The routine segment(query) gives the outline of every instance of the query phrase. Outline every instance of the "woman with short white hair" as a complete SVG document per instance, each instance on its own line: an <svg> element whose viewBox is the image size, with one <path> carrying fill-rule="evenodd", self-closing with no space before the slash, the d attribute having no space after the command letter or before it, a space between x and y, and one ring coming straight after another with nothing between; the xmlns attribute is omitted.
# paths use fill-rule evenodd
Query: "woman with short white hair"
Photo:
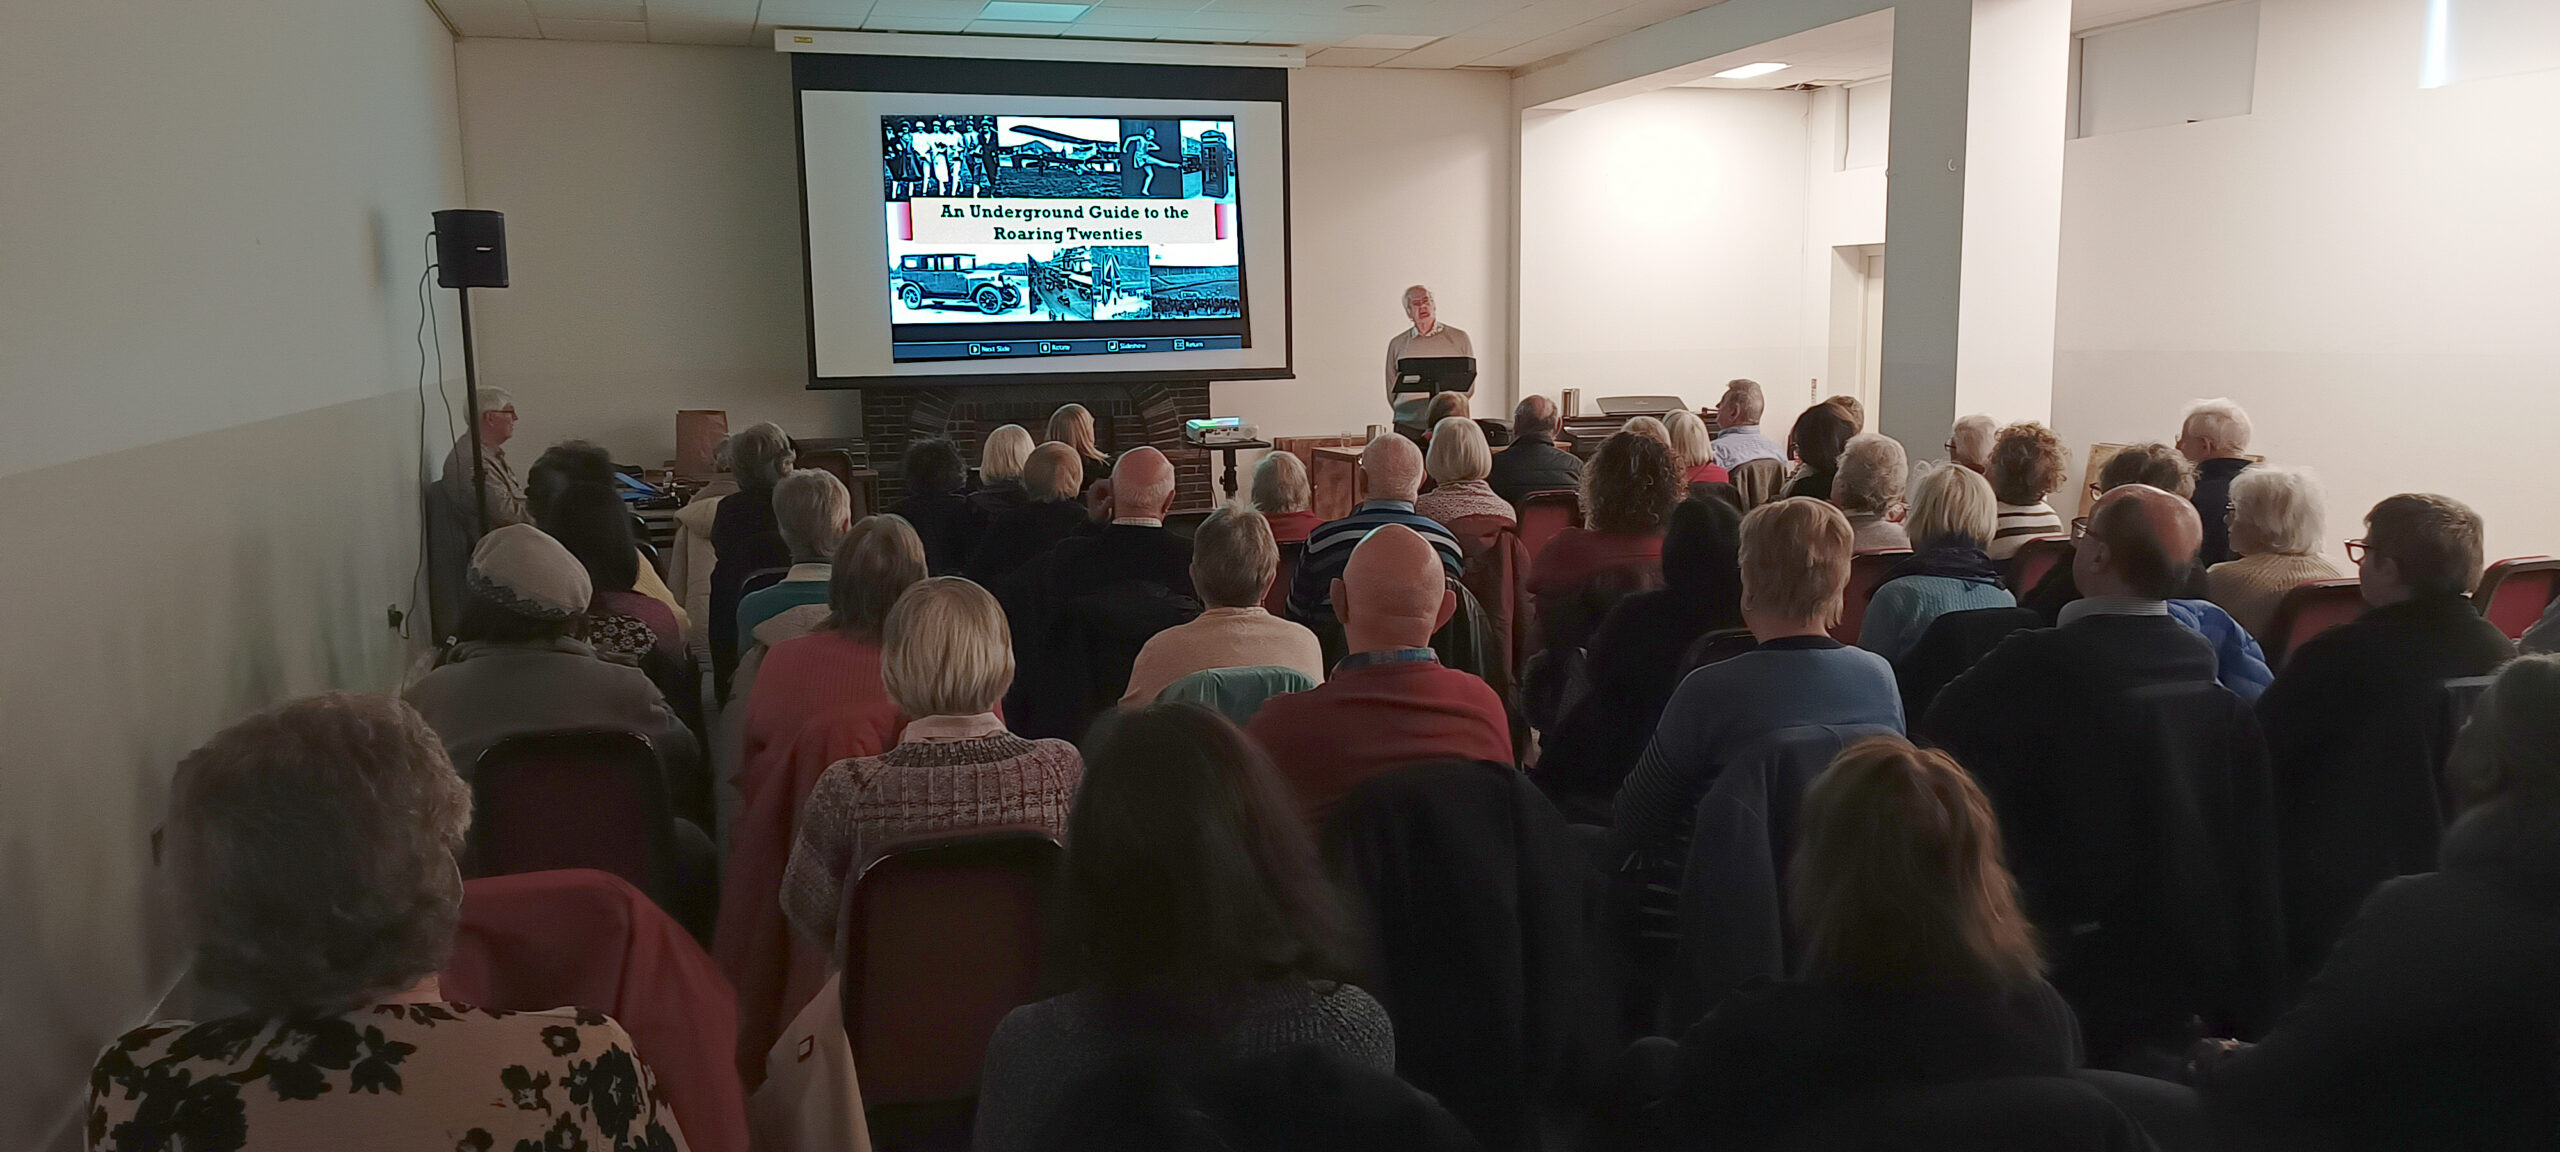
<svg viewBox="0 0 2560 1152"><path fill-rule="evenodd" d="M164 1020L127 1033L100 1054L90 1085L88 1147L209 1149L423 1148L468 1147L685 1148L682 1133L629 1035L610 1019L584 1008L502 1013L446 1002L439 981L461 919L463 853L473 797L425 719L398 699L332 693L291 701L226 728L179 763L172 782L162 874L178 889L179 932L194 943L194 981L236 1014L204 1021Z"/></svg>
<svg viewBox="0 0 2560 1152"><path fill-rule="evenodd" d="M1712 450L1712 437L1702 418L1692 411L1681 409L1673 412L1662 420L1672 448L1676 463L1688 483L1729 483L1729 471L1716 463Z"/></svg>
<svg viewBox="0 0 2560 1152"><path fill-rule="evenodd" d="M1857 642L1859 646L1895 661L1917 642L1939 616L1954 612L2017 606L2013 594L2005 588L1999 568L1985 550L1996 529L1999 504L1986 478L1961 466L1943 465L1928 469L1912 486L1906 529L1916 546L1914 552L1888 569L1869 602Z"/></svg>
<svg viewBox="0 0 2560 1152"><path fill-rule="evenodd" d="M1305 462L1292 452L1274 451L1264 456L1254 469L1250 496L1254 508L1265 516L1277 544L1303 544L1322 520L1311 508L1312 492Z"/></svg>
<svg viewBox="0 0 2560 1152"><path fill-rule="evenodd" d="M2308 469L2262 465L2245 470L2230 480L2229 543L2240 558L2213 565L2207 571L2209 597L2254 636L2263 636L2271 625L2277 604L2290 589L2311 581L2338 578L2341 570L2319 552L2325 527L2325 501L2317 479Z"/></svg>
<svg viewBox="0 0 2560 1152"><path fill-rule="evenodd" d="M883 624L881 673L884 685L902 714L913 718L887 753L842 761L825 770L805 805L780 896L787 916L802 936L823 947L834 947L845 884L894 840L1002 825L1035 825L1060 835L1083 768L1076 746L1058 739L1027 740L1008 731L994 710L1014 679L1015 661L1005 614L992 595L963 577L934 577L914 585L898 598Z"/></svg>
<svg viewBox="0 0 2560 1152"><path fill-rule="evenodd" d="M1905 514L1905 493L1909 476L1907 453L1899 442L1882 434L1866 433L1852 438L1842 452L1833 486L1831 501L1843 510L1856 533L1855 544L1859 553L1910 549L1911 539L1900 521Z"/></svg>
<svg viewBox="0 0 2560 1152"><path fill-rule="evenodd" d="M1462 518L1495 518L1502 525L1517 525L1517 515L1512 506L1493 491L1488 481L1493 457L1481 428L1469 417L1453 416L1440 420L1432 429L1430 445L1425 458L1426 469L1436 486L1416 499L1415 512L1454 529Z"/></svg>
<svg viewBox="0 0 2560 1152"><path fill-rule="evenodd" d="M969 494L968 500L979 512L982 519L989 521L1002 513L1031 502L1021 477L1029 456L1035 445L1029 432L1018 424L1005 424L989 433L982 446L977 489Z"/></svg>

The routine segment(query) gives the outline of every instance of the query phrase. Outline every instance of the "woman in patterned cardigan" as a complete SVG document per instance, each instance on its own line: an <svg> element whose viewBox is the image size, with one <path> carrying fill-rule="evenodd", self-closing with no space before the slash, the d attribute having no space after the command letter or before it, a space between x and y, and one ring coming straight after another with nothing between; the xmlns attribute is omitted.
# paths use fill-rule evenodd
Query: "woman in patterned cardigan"
<svg viewBox="0 0 2560 1152"><path fill-rule="evenodd" d="M962 577L938 577L915 584L892 606L883 628L882 680L902 714L918 718L903 728L897 746L877 756L846 759L825 770L805 806L780 895L785 913L803 937L832 949L846 883L893 841L994 826L1032 824L1061 835L1083 766L1075 746L1059 739L1027 740L1009 732L994 710L1013 680L1015 665L1005 615L990 593Z"/></svg>

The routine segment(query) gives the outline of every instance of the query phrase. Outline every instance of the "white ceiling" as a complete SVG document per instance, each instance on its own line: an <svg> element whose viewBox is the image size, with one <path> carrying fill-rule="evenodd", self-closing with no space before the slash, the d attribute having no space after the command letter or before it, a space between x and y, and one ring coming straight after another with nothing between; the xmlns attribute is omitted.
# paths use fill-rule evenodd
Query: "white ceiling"
<svg viewBox="0 0 2560 1152"><path fill-rule="evenodd" d="M1513 69L1549 59L1712 5L1721 0L1100 0L1076 21L1057 24L981 19L987 0L428 0L462 36L768 46L777 27L1280 45L1304 48L1310 66ZM1890 73L1891 12L1886 11L1803 33L1686 69L1692 86L1767 88L1868 79ZM2196 5L2197 0L2074 0L2074 28L2083 29ZM1748 81L1704 80L1710 72L1757 60L1785 60L1790 69Z"/></svg>

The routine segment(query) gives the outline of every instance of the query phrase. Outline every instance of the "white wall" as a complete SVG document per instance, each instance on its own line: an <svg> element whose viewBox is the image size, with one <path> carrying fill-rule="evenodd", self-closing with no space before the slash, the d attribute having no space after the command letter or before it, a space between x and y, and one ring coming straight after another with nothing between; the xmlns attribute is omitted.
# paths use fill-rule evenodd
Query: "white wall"
<svg viewBox="0 0 2560 1152"><path fill-rule="evenodd" d="M2075 444L2173 437L2186 400L2228 394L2252 410L2261 454L2318 469L2328 486L2332 540L2359 535L2362 510L2393 491L2436 490L2469 501L2487 517L2492 556L2560 551L2560 512L2536 480L2560 418L2560 302L2551 271L2560 264L2560 219L2548 206L2560 169L2548 126L2560 116L2560 72L2547 71L2418 90L2424 6L2388 0L2262 0L2256 99L2251 115L2073 140L2068 151L2054 406L2058 431Z"/></svg>
<svg viewBox="0 0 2560 1152"><path fill-rule="evenodd" d="M1389 421L1383 373L1385 345L1406 326L1398 294L1416 281L1432 287L1445 319L1470 334L1479 364L1476 407L1482 415L1509 404L1511 393L1510 261L1514 124L1507 77L1499 72L1305 68L1291 74L1291 195L1295 380L1217 383L1212 388L1214 410L1255 421L1266 435L1332 435Z"/></svg>
<svg viewBox="0 0 2560 1152"><path fill-rule="evenodd" d="M429 212L461 199L450 33L420 0L246 0L216 5L157 0L10 5L0 44L0 218L13 222L0 261L0 543L0 628L11 657L0 665L0 1014L0 1142L13 1147L74 1147L86 1069L103 1042L146 1018L182 964L154 894L147 845L174 761L218 727L282 697L326 687L387 688L405 655L384 608L407 600L416 553L418 279Z"/></svg>
<svg viewBox="0 0 2560 1152"><path fill-rule="evenodd" d="M470 206L507 213L512 286L474 294L484 382L508 387L517 397L525 457L556 440L581 436L603 443L625 462L659 466L673 455L675 411L692 408L726 409L732 429L769 418L802 435L850 435L859 429L857 393L808 391L796 149L788 58L768 49L472 38L456 46Z"/></svg>

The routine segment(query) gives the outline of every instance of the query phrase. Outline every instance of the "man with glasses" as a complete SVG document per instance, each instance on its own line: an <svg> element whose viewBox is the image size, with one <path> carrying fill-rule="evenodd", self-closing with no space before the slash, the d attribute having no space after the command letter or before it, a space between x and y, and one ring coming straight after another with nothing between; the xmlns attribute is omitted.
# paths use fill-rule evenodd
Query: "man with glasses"
<svg viewBox="0 0 2560 1152"><path fill-rule="evenodd" d="M502 447L512 436L517 423L517 412L510 394L500 388L482 387L476 392L479 412L485 530L493 530L504 525L532 523L526 507L524 486L507 461ZM470 435L459 436L444 461L438 484L443 496L469 519L474 481L469 449Z"/></svg>

